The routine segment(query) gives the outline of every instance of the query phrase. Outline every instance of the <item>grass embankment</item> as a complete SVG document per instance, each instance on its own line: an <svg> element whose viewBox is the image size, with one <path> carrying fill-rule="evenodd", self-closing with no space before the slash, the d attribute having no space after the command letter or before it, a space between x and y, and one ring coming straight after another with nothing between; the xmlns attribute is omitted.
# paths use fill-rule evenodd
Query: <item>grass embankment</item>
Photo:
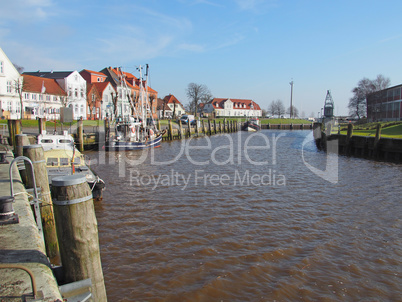
<svg viewBox="0 0 402 302"><path fill-rule="evenodd" d="M35 127L38 127L38 121L36 120L23 120L21 121L22 127L32 128ZM103 127L103 120L84 120L83 122L84 126L98 126L102 125ZM47 121L46 123L46 127L54 127L55 123L54 121ZM0 120L0 125L3 124L7 124L7 120ZM56 126L58 127L62 126L60 121L56 121ZM77 124L77 121L72 121L71 125L73 125ZM70 123L63 123L64 126L70 126L70 125Z"/></svg>
<svg viewBox="0 0 402 302"><path fill-rule="evenodd" d="M402 139L402 122L381 122L382 129L381 130L381 137L390 138ZM353 131L353 135L360 136L371 136L375 137L376 132L376 128L378 123L366 123L368 124L355 125ZM339 133L346 135L347 133L347 126L341 124L341 132Z"/></svg>
<svg viewBox="0 0 402 302"><path fill-rule="evenodd" d="M266 118L260 118L260 121L262 125L273 124L311 124L311 121L306 120L302 119L291 119L271 118L272 119ZM244 122L247 120L244 118L227 118L226 120L229 121ZM161 125L168 125L168 120L160 120ZM224 119L225 118L216 118L216 123L220 123L219 122L223 123ZM208 121L207 117L206 118L205 118L199 120L203 120L206 124ZM173 119L172 118L172 122L177 123L177 121Z"/></svg>

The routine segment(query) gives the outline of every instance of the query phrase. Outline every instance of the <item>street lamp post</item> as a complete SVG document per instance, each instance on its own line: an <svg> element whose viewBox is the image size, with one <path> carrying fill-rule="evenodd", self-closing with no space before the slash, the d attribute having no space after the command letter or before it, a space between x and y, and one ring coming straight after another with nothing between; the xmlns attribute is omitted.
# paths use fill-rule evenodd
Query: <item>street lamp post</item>
<svg viewBox="0 0 402 302"><path fill-rule="evenodd" d="M292 118L293 114L293 107L292 103L293 91L293 80L289 83L291 86L291 91L290 106L290 118Z"/></svg>

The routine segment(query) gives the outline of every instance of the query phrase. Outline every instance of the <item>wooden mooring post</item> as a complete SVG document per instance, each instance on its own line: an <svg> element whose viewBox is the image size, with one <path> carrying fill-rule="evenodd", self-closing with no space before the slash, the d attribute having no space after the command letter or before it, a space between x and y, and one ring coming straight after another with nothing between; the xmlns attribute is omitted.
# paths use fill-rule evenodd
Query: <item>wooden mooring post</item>
<svg viewBox="0 0 402 302"><path fill-rule="evenodd" d="M173 140L173 129L171 120L169 120L168 127L168 138L169 140Z"/></svg>
<svg viewBox="0 0 402 302"><path fill-rule="evenodd" d="M191 135L191 125L189 119L187 124L188 128L188 136L190 139Z"/></svg>
<svg viewBox="0 0 402 302"><path fill-rule="evenodd" d="M345 149L345 153L348 155L350 155L352 150L352 144L353 128L353 124L349 123L348 126L347 131L346 144Z"/></svg>
<svg viewBox="0 0 402 302"><path fill-rule="evenodd" d="M16 136L15 134L16 146L14 153L14 157L23 156L23 146L31 145L30 144L29 139L27 135L25 134L17 134ZM23 182L26 186L28 184L28 180L26 170L25 168L20 169L20 175Z"/></svg>
<svg viewBox="0 0 402 302"><path fill-rule="evenodd" d="M81 152L85 151L84 150L84 146L83 131L83 122L82 117L81 117L77 124L77 133L78 143L77 141L78 146L78 150Z"/></svg>
<svg viewBox="0 0 402 302"><path fill-rule="evenodd" d="M180 119L179 120L179 131L178 138L181 139L182 139L182 123Z"/></svg>
<svg viewBox="0 0 402 302"><path fill-rule="evenodd" d="M49 257L51 263L55 265L60 265L60 257L58 239L57 241L56 227L53 209L53 205L50 192L48 176L43 148L41 145L28 145L23 147L23 155L29 158L32 162L35 173L35 180L36 184L40 189L42 205L41 206L41 216L44 236L47 256ZM31 165L25 163L25 168L27 175L32 175ZM28 187L33 188L33 179L28 177Z"/></svg>
<svg viewBox="0 0 402 302"><path fill-rule="evenodd" d="M86 181L85 176L75 175L70 175L66 176L58 177L52 179L52 196L56 221L57 233L60 245L60 253L63 267L65 282L68 283L91 278L93 301L98 301L102 302L107 300L101 263L97 223L91 191Z"/></svg>
<svg viewBox="0 0 402 302"><path fill-rule="evenodd" d="M38 124L39 134L43 134L43 133L46 129L46 118L38 118Z"/></svg>
<svg viewBox="0 0 402 302"><path fill-rule="evenodd" d="M380 123L378 123L376 129L376 133L373 146L373 154L374 158L378 158L379 156L379 142L381 138L381 133L382 127Z"/></svg>
<svg viewBox="0 0 402 302"><path fill-rule="evenodd" d="M205 124L203 119L202 122L202 132L205 136L206 133L205 128Z"/></svg>
<svg viewBox="0 0 402 302"><path fill-rule="evenodd" d="M19 134L21 134L21 120L11 119L8 120L9 138L9 143L12 147L14 151L16 146L15 136Z"/></svg>
<svg viewBox="0 0 402 302"><path fill-rule="evenodd" d="M214 118L214 133L217 134L217 128L216 125L217 127L216 121Z"/></svg>
<svg viewBox="0 0 402 302"><path fill-rule="evenodd" d="M199 135L199 127L198 126L199 120L196 120L195 126L196 130L196 134L198 138Z"/></svg>

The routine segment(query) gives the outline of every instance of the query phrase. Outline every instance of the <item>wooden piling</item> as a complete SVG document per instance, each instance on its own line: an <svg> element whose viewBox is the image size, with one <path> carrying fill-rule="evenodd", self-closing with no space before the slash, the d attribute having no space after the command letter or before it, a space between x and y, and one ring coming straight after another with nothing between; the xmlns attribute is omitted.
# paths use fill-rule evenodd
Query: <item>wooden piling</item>
<svg viewBox="0 0 402 302"><path fill-rule="evenodd" d="M199 120L196 120L196 126L195 124L196 130L196 134L198 138L199 135L199 129L198 124Z"/></svg>
<svg viewBox="0 0 402 302"><path fill-rule="evenodd" d="M101 263L97 223L91 191L84 176L76 175L69 175L67 176L57 177L52 179L52 192L58 237L60 245L60 253L63 266L65 282L68 283L91 278L93 301L107 301L105 286Z"/></svg>
<svg viewBox="0 0 402 302"><path fill-rule="evenodd" d="M160 132L161 131L161 127L160 120L159 118L157 121L157 128Z"/></svg>
<svg viewBox="0 0 402 302"><path fill-rule="evenodd" d="M347 133L346 144L345 148L346 150L346 154L349 155L351 154L352 146L353 127L353 124L350 123L348 124Z"/></svg>
<svg viewBox="0 0 402 302"><path fill-rule="evenodd" d="M40 188L42 205L41 203L41 216L44 236L47 255L49 258L51 263L55 265L60 265L60 257L59 248L56 231L56 226L54 216L53 205L50 192L48 176L43 148L41 145L28 145L23 147L23 155L27 157L32 161L35 174L35 178L36 186ZM28 176L28 187L33 187L33 180L30 176L32 175L31 167L26 161L25 166L26 172Z"/></svg>
<svg viewBox="0 0 402 302"><path fill-rule="evenodd" d="M211 125L211 121L212 120L208 119L208 132L211 137L212 134Z"/></svg>
<svg viewBox="0 0 402 302"><path fill-rule="evenodd" d="M182 139L182 123L180 118L178 122L179 122L179 136L178 134L179 139Z"/></svg>
<svg viewBox="0 0 402 302"><path fill-rule="evenodd" d="M205 133L205 124L203 119L202 122L202 132L205 136L206 131Z"/></svg>
<svg viewBox="0 0 402 302"><path fill-rule="evenodd" d="M171 120L169 118L168 131L168 138L169 140L173 140L173 129Z"/></svg>
<svg viewBox="0 0 402 302"><path fill-rule="evenodd" d="M188 128L188 136L190 139L191 135L191 128L190 121L189 119L187 124Z"/></svg>
<svg viewBox="0 0 402 302"><path fill-rule="evenodd" d="M214 118L214 133L217 134L217 128L216 121Z"/></svg>
<svg viewBox="0 0 402 302"><path fill-rule="evenodd" d="M84 150L84 146L83 131L83 122L82 117L79 121L78 119L77 128L77 133L78 143L77 141L78 146L78 150L81 152L85 151Z"/></svg>
<svg viewBox="0 0 402 302"><path fill-rule="evenodd" d="M30 144L29 139L27 135L25 134L17 134L16 136L15 134L16 147L14 153L15 154L14 157L23 156L23 146L31 145ZM24 185L27 185L28 184L28 180L26 170L25 168L21 169L20 170L20 175Z"/></svg>
<svg viewBox="0 0 402 302"><path fill-rule="evenodd" d="M380 123L378 123L376 129L376 133L374 141L373 150L373 154L374 158L378 158L379 156L379 142L381 138L381 131L382 127Z"/></svg>
<svg viewBox="0 0 402 302"><path fill-rule="evenodd" d="M219 123L219 133L222 133L222 125L220 120Z"/></svg>
<svg viewBox="0 0 402 302"><path fill-rule="evenodd" d="M38 118L38 124L39 134L43 134L43 131L46 130L46 118Z"/></svg>
<svg viewBox="0 0 402 302"><path fill-rule="evenodd" d="M14 151L16 146L15 136L19 134L21 134L21 120L10 119L8 120L9 138L9 143L12 147Z"/></svg>
<svg viewBox="0 0 402 302"><path fill-rule="evenodd" d="M110 122L108 118L105 118L104 123L105 140L105 143L109 142L110 134Z"/></svg>

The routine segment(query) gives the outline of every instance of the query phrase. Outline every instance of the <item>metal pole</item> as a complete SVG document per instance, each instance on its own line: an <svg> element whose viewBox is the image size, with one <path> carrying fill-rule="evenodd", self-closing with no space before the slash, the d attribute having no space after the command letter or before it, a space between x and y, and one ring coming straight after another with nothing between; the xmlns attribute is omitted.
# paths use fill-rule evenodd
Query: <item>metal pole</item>
<svg viewBox="0 0 402 302"><path fill-rule="evenodd" d="M290 83L291 87L291 92L290 107L290 118L292 118L293 114L293 107L292 103L293 91L293 79Z"/></svg>

